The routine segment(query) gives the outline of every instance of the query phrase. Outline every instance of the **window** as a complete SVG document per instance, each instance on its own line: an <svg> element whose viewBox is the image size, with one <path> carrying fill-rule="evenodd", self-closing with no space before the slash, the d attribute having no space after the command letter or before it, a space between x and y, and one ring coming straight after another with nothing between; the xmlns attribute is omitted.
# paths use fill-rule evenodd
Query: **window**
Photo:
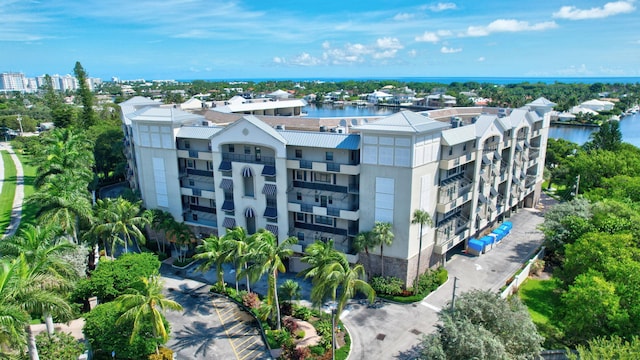
<svg viewBox="0 0 640 360"><path fill-rule="evenodd" d="M196 204L197 206L198 202L198 198L196 197L191 196L190 199L190 203L192 204Z"/></svg>
<svg viewBox="0 0 640 360"><path fill-rule="evenodd" d="M334 223L333 218L324 216L320 216L316 215L315 218L315 223L318 224L326 225L330 226L334 226Z"/></svg>
<svg viewBox="0 0 640 360"><path fill-rule="evenodd" d="M187 162L187 168L191 168L191 169L195 168L194 161L190 159L188 159Z"/></svg>
<svg viewBox="0 0 640 360"><path fill-rule="evenodd" d="M465 153L467 149L467 145L466 142L463 146L463 151L465 151Z"/></svg>
<svg viewBox="0 0 640 360"><path fill-rule="evenodd" d="M261 161L261 148L259 147L255 147L255 160L257 161Z"/></svg>
<svg viewBox="0 0 640 360"><path fill-rule="evenodd" d="M189 186L195 186L195 181L193 179L189 179Z"/></svg>
<svg viewBox="0 0 640 360"><path fill-rule="evenodd" d="M333 161L334 159L333 152L326 152L325 155L325 160L328 161Z"/></svg>
<svg viewBox="0 0 640 360"><path fill-rule="evenodd" d="M295 173L295 178L296 180L300 180L304 181L306 179L304 171L296 170Z"/></svg>
<svg viewBox="0 0 640 360"><path fill-rule="evenodd" d="M452 155L453 151L453 147L449 147L449 150L448 155Z"/></svg>
<svg viewBox="0 0 640 360"><path fill-rule="evenodd" d="M315 196L315 201L316 203L320 201L320 197L317 193Z"/></svg>
<svg viewBox="0 0 640 360"><path fill-rule="evenodd" d="M228 150L230 153L234 153L235 151L235 145L233 144L229 144L228 146Z"/></svg>
<svg viewBox="0 0 640 360"><path fill-rule="evenodd" d="M212 150L212 146L210 142L206 145L208 145L208 150L211 151Z"/></svg>
<svg viewBox="0 0 640 360"><path fill-rule="evenodd" d="M186 149L190 149L190 141L186 140L184 141L184 145Z"/></svg>
<svg viewBox="0 0 640 360"><path fill-rule="evenodd" d="M301 192L297 192L296 195L297 200L300 200L298 201L302 200L302 196Z"/></svg>
<svg viewBox="0 0 640 360"><path fill-rule="evenodd" d="M250 146L244 146L244 154L248 155L251 154L251 150Z"/></svg>
<svg viewBox="0 0 640 360"><path fill-rule="evenodd" d="M332 196L328 196L328 204L333 204L333 198Z"/></svg>
<svg viewBox="0 0 640 360"><path fill-rule="evenodd" d="M254 180L253 176L247 176L243 178L244 196L247 197L254 197L255 192L254 191Z"/></svg>
<svg viewBox="0 0 640 360"><path fill-rule="evenodd" d="M198 215L196 214L192 214L192 219L195 221L199 220L198 219Z"/></svg>
<svg viewBox="0 0 640 360"><path fill-rule="evenodd" d="M331 174L325 173L316 173L318 172L314 173L314 180L317 182L327 183L331 183L332 182L332 178Z"/></svg>
<svg viewBox="0 0 640 360"><path fill-rule="evenodd" d="M304 242L304 233L302 232L298 232L297 235L297 237L300 242Z"/></svg>
<svg viewBox="0 0 640 360"><path fill-rule="evenodd" d="M305 222L305 214L303 213L296 213L296 221L303 222Z"/></svg>
<svg viewBox="0 0 640 360"><path fill-rule="evenodd" d="M207 161L207 170L213 170L213 162L211 161Z"/></svg>
<svg viewBox="0 0 640 360"><path fill-rule="evenodd" d="M298 158L302 158L302 150L300 149L296 149L295 152L295 157Z"/></svg>

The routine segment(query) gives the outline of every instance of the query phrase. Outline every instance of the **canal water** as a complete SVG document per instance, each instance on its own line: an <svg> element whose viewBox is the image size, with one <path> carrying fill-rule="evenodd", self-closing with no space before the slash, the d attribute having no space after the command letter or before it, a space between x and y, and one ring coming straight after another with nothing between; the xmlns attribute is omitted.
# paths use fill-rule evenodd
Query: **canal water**
<svg viewBox="0 0 640 360"><path fill-rule="evenodd" d="M307 113L309 118L332 117L348 117L371 116L385 116L390 115L400 110L399 108L370 106L362 106L360 107L347 105L338 107L330 105L317 105L311 104L303 109ZM590 136L598 128L592 127L568 126L552 126L549 132L549 137L557 139L562 138L576 143L581 145L587 142ZM636 147L640 147L640 113L624 117L620 122L620 129L622 133L624 142L630 143Z"/></svg>

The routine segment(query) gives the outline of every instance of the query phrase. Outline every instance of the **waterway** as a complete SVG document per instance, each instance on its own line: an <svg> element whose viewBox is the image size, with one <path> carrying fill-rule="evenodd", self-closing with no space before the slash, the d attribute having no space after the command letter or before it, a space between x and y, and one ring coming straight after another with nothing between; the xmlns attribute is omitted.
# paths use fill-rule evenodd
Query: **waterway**
<svg viewBox="0 0 640 360"><path fill-rule="evenodd" d="M347 105L338 107L330 105L319 105L311 104L303 109L307 113L309 118L330 117L350 117L373 116L387 116L401 110L400 108L369 106L351 106ZM551 126L548 137L557 139L560 138L582 145L588 141L591 134L599 129L595 127L566 126ZM620 127L623 137L623 141L640 148L640 113L633 115L624 117L620 122Z"/></svg>
<svg viewBox="0 0 640 360"><path fill-rule="evenodd" d="M595 127L565 126L551 126L548 137L557 139L562 138L566 140L574 142L581 145L587 142L591 134L599 129ZM620 130L622 134L622 140L635 146L640 148L640 114L635 114L633 115L624 117L620 121Z"/></svg>

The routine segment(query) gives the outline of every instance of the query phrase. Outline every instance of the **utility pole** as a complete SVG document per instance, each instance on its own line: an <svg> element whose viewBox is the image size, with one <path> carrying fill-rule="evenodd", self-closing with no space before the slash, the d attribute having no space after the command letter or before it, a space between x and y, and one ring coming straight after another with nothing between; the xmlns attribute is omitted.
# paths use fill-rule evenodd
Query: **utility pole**
<svg viewBox="0 0 640 360"><path fill-rule="evenodd" d="M451 305L451 309L452 317L455 311L455 301L456 297L457 281L458 280L457 277L454 277L453 293L452 298Z"/></svg>

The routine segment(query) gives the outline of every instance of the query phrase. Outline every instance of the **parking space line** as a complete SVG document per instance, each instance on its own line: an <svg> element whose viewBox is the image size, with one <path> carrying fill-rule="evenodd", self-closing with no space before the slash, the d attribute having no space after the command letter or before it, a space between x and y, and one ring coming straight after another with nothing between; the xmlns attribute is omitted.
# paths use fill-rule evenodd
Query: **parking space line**
<svg viewBox="0 0 640 360"><path fill-rule="evenodd" d="M215 309L218 316L219 317L228 339L231 346L232 350L236 357L236 359L240 359L240 358L236 349L229 333L227 329L226 324L222 318L217 306L214 306ZM214 301L213 301L214 303L216 302Z"/></svg>

